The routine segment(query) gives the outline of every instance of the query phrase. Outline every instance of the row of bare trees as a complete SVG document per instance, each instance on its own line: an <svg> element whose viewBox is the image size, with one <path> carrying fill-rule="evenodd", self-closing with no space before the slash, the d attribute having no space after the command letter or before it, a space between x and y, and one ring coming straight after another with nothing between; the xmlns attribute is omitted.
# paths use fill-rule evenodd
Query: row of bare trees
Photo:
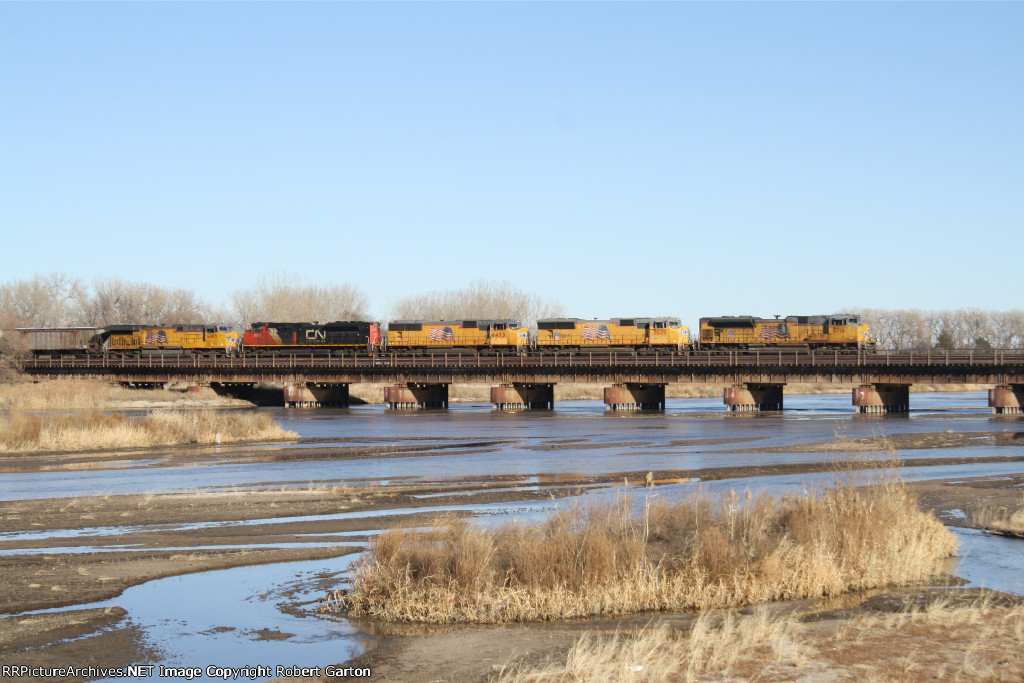
<svg viewBox="0 0 1024 683"><path fill-rule="evenodd" d="M10 329L20 327L57 327L166 322L194 323L214 320L224 314L197 295L193 290L164 288L147 283L125 281L118 278L99 279L90 286L79 280L57 272L0 285L0 329Z"/></svg>
<svg viewBox="0 0 1024 683"><path fill-rule="evenodd" d="M260 274L254 287L236 290L230 294L231 310L216 307L189 289L173 289L115 278L100 279L90 285L57 272L0 285L0 328L91 326L126 324L190 323L224 321L243 328L256 321L309 321L368 320L369 298L360 287L349 284L322 285L305 283L299 275L279 272ZM529 325L538 318L563 315L562 307L506 282L478 280L461 289L441 290L404 298L393 304L390 319L516 318Z"/></svg>
<svg viewBox="0 0 1024 683"><path fill-rule="evenodd" d="M439 290L401 299L392 305L392 319L422 320L493 319L517 319L528 326L540 318L565 316L562 305L521 289L507 281L475 280L461 289Z"/></svg>
<svg viewBox="0 0 1024 683"><path fill-rule="evenodd" d="M912 309L862 309L858 311L864 321L870 323L872 335L878 342L879 348L890 349L926 349L937 348L954 349L987 348L1024 349L1024 310L998 311L986 311L974 308L951 310L927 311Z"/></svg>

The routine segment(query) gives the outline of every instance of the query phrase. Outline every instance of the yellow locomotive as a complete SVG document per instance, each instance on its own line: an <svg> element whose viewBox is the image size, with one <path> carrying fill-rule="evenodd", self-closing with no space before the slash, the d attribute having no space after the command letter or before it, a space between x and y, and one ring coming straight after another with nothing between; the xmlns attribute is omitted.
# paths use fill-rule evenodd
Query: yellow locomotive
<svg viewBox="0 0 1024 683"><path fill-rule="evenodd" d="M420 348L432 349L463 348L481 349L486 348L520 349L526 346L529 340L528 330L519 320L509 319L466 320L450 321L399 320L389 323L387 335L387 347L399 349Z"/></svg>
<svg viewBox="0 0 1024 683"><path fill-rule="evenodd" d="M679 317L642 317L638 318L622 318L603 320L588 320L577 318L552 318L538 320L537 348L556 347L590 348L595 347L627 347L656 348L668 350L683 350L690 346L689 328L681 325Z"/></svg>
<svg viewBox="0 0 1024 683"><path fill-rule="evenodd" d="M757 348L852 348L875 349L876 341L871 338L868 324L860 321L859 316L851 314L834 314L810 316L788 316L784 318L764 319L748 316L700 318L699 346L703 349L730 348L734 349Z"/></svg>
<svg viewBox="0 0 1024 683"><path fill-rule="evenodd" d="M116 325L105 328L108 338L105 346L111 351L202 351L217 350L231 353L238 349L241 341L241 334L227 325L219 324L176 324L155 326L139 325Z"/></svg>

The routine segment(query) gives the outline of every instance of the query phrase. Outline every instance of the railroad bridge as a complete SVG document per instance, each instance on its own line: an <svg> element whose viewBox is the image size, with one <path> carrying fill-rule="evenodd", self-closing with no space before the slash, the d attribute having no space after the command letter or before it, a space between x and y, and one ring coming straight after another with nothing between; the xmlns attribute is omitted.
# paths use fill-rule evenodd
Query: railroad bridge
<svg viewBox="0 0 1024 683"><path fill-rule="evenodd" d="M664 409L666 385L683 383L723 385L723 398L727 409L735 411L782 410L785 384L796 382L851 385L854 409L866 413L907 413L912 384L990 384L989 403L995 413L1020 413L1024 400L1024 351L1010 350L872 352L868 351L765 350L724 352L674 352L598 351L511 353L348 353L340 355L297 353L274 355L241 354L232 356L149 353L134 355L73 355L21 358L22 370L33 377L74 377L109 380L140 386L179 382L212 387L221 393L242 395L266 384L280 385L281 404L292 406L348 405L349 385L365 382L386 383L385 401L392 409L448 407L448 387L456 382L491 383L491 401L498 409L553 408L555 384L582 382L605 384L604 401L611 410Z"/></svg>

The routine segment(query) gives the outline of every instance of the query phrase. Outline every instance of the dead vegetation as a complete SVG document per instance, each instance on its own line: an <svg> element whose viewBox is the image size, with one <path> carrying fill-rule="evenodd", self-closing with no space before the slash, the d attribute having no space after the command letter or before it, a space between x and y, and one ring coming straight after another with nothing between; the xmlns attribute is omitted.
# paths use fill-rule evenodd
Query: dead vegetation
<svg viewBox="0 0 1024 683"><path fill-rule="evenodd" d="M296 433L282 429L269 415L252 412L203 411L157 411L141 417L133 417L118 413L111 414L95 412L49 417L15 414L0 420L0 452L76 451L171 445L224 443L242 441L266 441L298 438Z"/></svg>
<svg viewBox="0 0 1024 683"><path fill-rule="evenodd" d="M54 411L114 408L133 403L183 403L189 398L184 392L162 389L133 389L106 382L70 379L54 379L38 382L25 381L0 384L0 410ZM203 399L217 398L209 388ZM239 403L230 399L219 399L225 403Z"/></svg>
<svg viewBox="0 0 1024 683"><path fill-rule="evenodd" d="M403 298L392 304L392 319L457 320L468 318L499 319L505 318L516 319L528 326L533 325L538 318L557 317L565 315L563 307L559 302L523 290L509 281L503 281L478 279L459 289L438 290Z"/></svg>
<svg viewBox="0 0 1024 683"><path fill-rule="evenodd" d="M1016 505L1002 505L994 503L981 503L968 508L968 518L972 526L994 532L1008 535L1024 537L1024 494L1021 494L1021 498Z"/></svg>
<svg viewBox="0 0 1024 683"><path fill-rule="evenodd" d="M718 500L700 493L673 505L648 495L640 509L624 497L614 506L560 509L541 524L510 523L491 531L460 521L447 521L431 531L393 530L380 534L354 571L351 592L336 592L324 609L342 609L353 615L393 621L491 623L622 615L650 611L702 610L840 594L847 591L922 581L941 573L941 560L956 552L956 539L934 516L922 512L900 479L890 479L864 489L848 484L781 498L731 494Z"/></svg>
<svg viewBox="0 0 1024 683"><path fill-rule="evenodd" d="M1024 677L1024 608L981 600L971 606L957 607L942 601L898 614L856 618L837 627L827 624L802 622L796 615L772 615L765 609L757 609L750 615L704 613L688 633L659 627L628 636L603 637L587 635L579 640L564 661L538 668L506 670L499 679L505 683L544 681L628 681L651 680L696 681L759 680L781 681L818 680L913 681L937 680L1018 681Z"/></svg>

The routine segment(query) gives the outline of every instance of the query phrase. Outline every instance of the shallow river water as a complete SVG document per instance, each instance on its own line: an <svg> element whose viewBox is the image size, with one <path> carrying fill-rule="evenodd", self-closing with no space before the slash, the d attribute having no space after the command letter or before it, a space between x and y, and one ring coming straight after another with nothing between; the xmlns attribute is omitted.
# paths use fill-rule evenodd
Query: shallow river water
<svg viewBox="0 0 1024 683"><path fill-rule="evenodd" d="M1021 454L1022 447L997 445L982 434L1024 431L1024 418L991 416L984 392L912 395L909 416L855 416L848 395L787 396L783 414L726 414L720 399L669 400L664 413L610 413L597 401L565 402L546 412L498 412L486 404L458 404L445 411L399 412L376 406L313 410L266 409L287 428L316 443L297 444L294 448L341 446L369 448L368 456L343 459L240 463L231 460L232 447L222 448L226 463L179 467L171 453L147 453L144 465L111 469L0 474L0 498L7 500L81 495L197 491L250 486L369 485L393 482L444 482L485 475L514 475L540 483L562 474L582 475L791 463L829 463L846 456L786 449L804 444L874 436L950 432L980 435L975 445L904 451L903 458L970 459ZM128 589L119 598L101 603L126 607L133 622L144 628L150 641L167 652L166 664L188 665L200 661L235 667L256 663L315 666L339 663L364 650L374 639L345 620L288 614L278 608L304 595L312 601L323 589L311 576L345 570L354 555L331 560L246 567L165 579ZM957 530L963 544L959 573L973 584L1024 594L1024 542L996 538L972 531ZM795 474L658 485L656 494L670 499L684 495L700 485L712 490L731 487L782 493L809 483L828 483L830 475ZM1024 472L1023 463L968 462L909 469L901 474L910 479L988 476ZM538 516L562 501L467 506L491 519ZM295 634L285 640L253 640L260 628ZM595 497L615 495L610 488L597 488L584 495ZM397 443L407 452L393 452Z"/></svg>

